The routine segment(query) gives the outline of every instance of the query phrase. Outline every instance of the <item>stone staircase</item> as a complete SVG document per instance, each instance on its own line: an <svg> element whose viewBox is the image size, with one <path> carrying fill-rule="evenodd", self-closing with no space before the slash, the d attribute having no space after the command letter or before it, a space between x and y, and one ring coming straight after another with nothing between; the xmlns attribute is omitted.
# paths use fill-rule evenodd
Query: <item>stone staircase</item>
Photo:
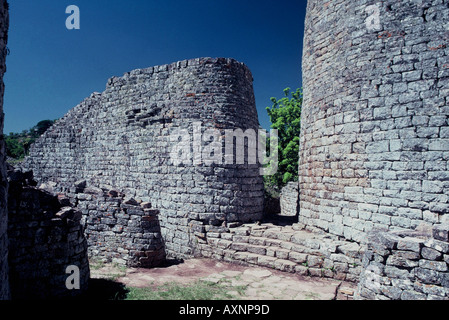
<svg viewBox="0 0 449 320"><path fill-rule="evenodd" d="M236 262L244 264L261 266L306 276L324 277L353 282L357 282L362 268L363 247L356 243L337 239L325 234L321 234L304 230L298 223L290 226L279 226L272 223L263 223L261 224L247 224L231 229L227 232L207 232L207 237L197 240L201 256L231 262Z"/></svg>

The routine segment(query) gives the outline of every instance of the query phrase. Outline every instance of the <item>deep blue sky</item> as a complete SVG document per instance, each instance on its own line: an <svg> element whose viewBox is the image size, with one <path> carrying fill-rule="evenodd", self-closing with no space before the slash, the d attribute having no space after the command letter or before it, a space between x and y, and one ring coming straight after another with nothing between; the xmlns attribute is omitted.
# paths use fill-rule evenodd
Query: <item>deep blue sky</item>
<svg viewBox="0 0 449 320"><path fill-rule="evenodd" d="M107 79L135 69L175 62L181 60L200 57L229 57L245 63L252 70L259 119L263 127L269 128L269 121L265 108L271 105L270 97L282 97L284 87L296 88L301 86L301 59L306 0L124 0L10 0L10 25L8 46L11 54L7 57L7 72L4 78L6 87L4 108L5 116L5 133L22 131L31 127L41 120L59 118L93 92L104 92ZM81 30L67 30L64 24L69 15L65 13L66 7L72 4L80 8Z"/></svg>

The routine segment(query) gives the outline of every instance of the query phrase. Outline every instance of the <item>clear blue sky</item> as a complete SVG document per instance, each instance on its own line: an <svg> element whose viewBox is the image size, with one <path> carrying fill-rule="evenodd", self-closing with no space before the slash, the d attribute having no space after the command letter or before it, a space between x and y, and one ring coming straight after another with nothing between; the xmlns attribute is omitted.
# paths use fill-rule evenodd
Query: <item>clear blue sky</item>
<svg viewBox="0 0 449 320"><path fill-rule="evenodd" d="M265 108L270 105L270 97L282 97L284 87L296 88L301 86L301 59L306 0L127 0L37 0L10 0L10 25L8 46L11 54L7 57L7 71L4 78L6 87L4 107L5 117L5 133L22 131L31 127L41 120L59 118L93 92L104 92L107 79L135 69L164 64L197 57L219 57L234 58L246 64L252 71L254 78L254 87L260 123L264 128L269 128L269 121ZM81 30L69 30L64 26L68 16L65 12L66 7L73 4L80 8Z"/></svg>

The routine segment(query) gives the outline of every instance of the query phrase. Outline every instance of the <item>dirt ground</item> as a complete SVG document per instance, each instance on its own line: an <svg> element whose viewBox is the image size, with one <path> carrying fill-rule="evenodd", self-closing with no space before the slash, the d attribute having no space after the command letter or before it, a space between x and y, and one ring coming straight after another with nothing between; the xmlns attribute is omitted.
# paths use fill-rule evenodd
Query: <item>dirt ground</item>
<svg viewBox="0 0 449 320"><path fill-rule="evenodd" d="M114 278L114 281L128 287L155 287L171 282L186 285L201 280L217 283L223 283L230 284L230 293L242 300L351 300L356 287L355 284L331 279L303 277L293 274L256 266L246 266L208 259L191 259L180 262L176 262L164 267L148 269L129 268L125 269L110 265L102 265L101 267L91 268L91 279L107 279ZM233 286L245 287L244 293L231 290Z"/></svg>

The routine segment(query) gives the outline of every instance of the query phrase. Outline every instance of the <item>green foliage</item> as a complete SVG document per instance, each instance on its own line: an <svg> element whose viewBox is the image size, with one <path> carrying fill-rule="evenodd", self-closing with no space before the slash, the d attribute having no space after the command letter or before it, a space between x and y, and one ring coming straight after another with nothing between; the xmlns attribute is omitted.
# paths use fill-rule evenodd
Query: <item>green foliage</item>
<svg viewBox="0 0 449 320"><path fill-rule="evenodd" d="M7 157L11 159L15 162L22 160L28 154L29 148L34 141L44 133L47 129L51 127L56 120L42 120L29 130L23 130L22 133L12 133L4 136L6 145L6 151Z"/></svg>
<svg viewBox="0 0 449 320"><path fill-rule="evenodd" d="M31 130L34 130L37 136L38 137L45 133L47 129L48 129L52 126L55 121L53 120L43 120L37 123L37 125Z"/></svg>
<svg viewBox="0 0 449 320"><path fill-rule="evenodd" d="M278 130L278 170L276 174L271 176L265 176L265 183L269 186L279 189L289 182L297 180L298 172L300 121L301 117L302 95L302 90L298 88L295 92L291 92L289 87L284 90L284 97L278 100L275 98L271 98L273 105L266 108L272 124L270 128Z"/></svg>

